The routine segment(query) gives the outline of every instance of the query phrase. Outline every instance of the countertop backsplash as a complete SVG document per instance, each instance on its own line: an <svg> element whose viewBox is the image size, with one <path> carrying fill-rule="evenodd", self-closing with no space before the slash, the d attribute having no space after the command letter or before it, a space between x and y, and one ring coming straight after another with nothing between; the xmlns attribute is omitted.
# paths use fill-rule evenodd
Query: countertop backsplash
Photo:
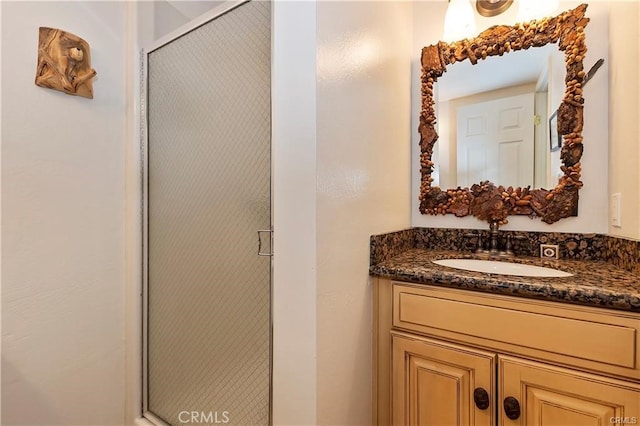
<svg viewBox="0 0 640 426"><path fill-rule="evenodd" d="M545 232L505 231L501 230L501 239L510 234L512 237L513 247L516 256L539 256L541 244L556 244L560 247L560 259L593 260L606 261L628 271L640 274L640 241L636 241L599 234L590 234ZM417 248L421 249L448 250L471 252L475 249L477 242L477 236L472 236L482 232L486 241L488 230L444 228L425 228L417 227L389 233L372 236L370 240L370 264L374 265L389 259L409 249Z"/></svg>

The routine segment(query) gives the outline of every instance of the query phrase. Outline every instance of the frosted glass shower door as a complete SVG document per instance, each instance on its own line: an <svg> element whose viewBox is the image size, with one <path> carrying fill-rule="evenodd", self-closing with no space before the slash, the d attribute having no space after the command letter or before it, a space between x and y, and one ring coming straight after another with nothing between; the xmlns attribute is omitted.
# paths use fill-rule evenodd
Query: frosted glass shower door
<svg viewBox="0 0 640 426"><path fill-rule="evenodd" d="M147 121L145 237L145 416L173 425L195 424L267 425L270 421L271 320L271 257L258 255L258 231L271 228L270 184L271 180L270 53L270 4L264 0L244 3L179 37L147 53ZM269 251L270 235L263 232L262 251Z"/></svg>

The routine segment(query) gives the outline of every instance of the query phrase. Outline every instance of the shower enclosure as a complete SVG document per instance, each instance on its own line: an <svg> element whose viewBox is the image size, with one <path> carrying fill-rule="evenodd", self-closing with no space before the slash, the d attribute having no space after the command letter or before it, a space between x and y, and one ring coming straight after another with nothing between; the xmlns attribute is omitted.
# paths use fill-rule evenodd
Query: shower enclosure
<svg viewBox="0 0 640 426"><path fill-rule="evenodd" d="M266 425L270 423L271 357L271 107L270 85L271 19L270 3L266 1L248 1L230 6L208 21L144 53L146 76L144 165L144 307L143 400L145 417L158 424L205 424Z"/></svg>

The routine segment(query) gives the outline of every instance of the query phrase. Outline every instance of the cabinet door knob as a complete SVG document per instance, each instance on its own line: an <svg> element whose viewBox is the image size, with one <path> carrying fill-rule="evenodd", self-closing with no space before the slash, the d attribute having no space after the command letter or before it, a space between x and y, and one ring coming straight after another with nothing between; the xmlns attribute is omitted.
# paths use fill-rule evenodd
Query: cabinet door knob
<svg viewBox="0 0 640 426"><path fill-rule="evenodd" d="M478 409L483 410L487 409L488 408L490 404L489 395L487 391L483 388L479 387L474 390L474 401Z"/></svg>
<svg viewBox="0 0 640 426"><path fill-rule="evenodd" d="M521 413L520 405L517 399L513 397L508 397L504 399L503 404L504 410L507 417L512 420L515 420L519 418Z"/></svg>

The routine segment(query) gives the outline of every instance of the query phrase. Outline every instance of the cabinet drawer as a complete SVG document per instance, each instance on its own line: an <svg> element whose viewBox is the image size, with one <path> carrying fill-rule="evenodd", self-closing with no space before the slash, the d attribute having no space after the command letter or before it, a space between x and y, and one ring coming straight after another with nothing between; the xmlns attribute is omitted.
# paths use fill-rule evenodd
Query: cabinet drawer
<svg viewBox="0 0 640 426"><path fill-rule="evenodd" d="M394 283L393 294L393 326L399 328L519 354L585 368L640 380L640 367L638 335L640 327L640 316L630 313L584 307L573 305L442 288Z"/></svg>

